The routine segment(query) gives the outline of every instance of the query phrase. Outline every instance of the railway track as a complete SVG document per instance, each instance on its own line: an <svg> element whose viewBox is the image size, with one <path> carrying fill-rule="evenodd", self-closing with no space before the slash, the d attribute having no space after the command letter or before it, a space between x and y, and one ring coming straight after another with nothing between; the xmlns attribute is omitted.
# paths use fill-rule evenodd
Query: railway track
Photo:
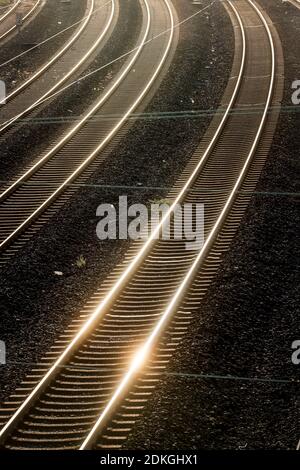
<svg viewBox="0 0 300 470"><path fill-rule="evenodd" d="M276 31L265 13L251 0L231 0L225 5L233 21L236 40L236 50L232 73L221 107L222 112L217 114L197 150L168 197L171 203L170 209L146 241L135 241L121 266L117 267L91 299L81 313L1 410L3 425L0 435L1 445L7 449L67 449L120 448L137 419L178 343L183 338L193 311L205 293L239 224L268 153L278 116L278 105L281 99L283 62L281 47ZM185 240L156 240L156 236L176 203L205 203L205 242L200 251L185 250ZM245 113L233 111L243 108Z"/></svg>
<svg viewBox="0 0 300 470"><path fill-rule="evenodd" d="M26 116L40 105L78 73L82 70L83 65L89 64L96 52L105 45L116 23L118 16L118 0L89 0L89 5L86 17L76 32L59 51L28 79L14 90L7 95L6 99L7 105L1 109L0 120L1 118L0 131L0 135L6 132L17 125L18 121Z"/></svg>
<svg viewBox="0 0 300 470"><path fill-rule="evenodd" d="M17 31L16 20L16 16L17 12L21 14L22 18L23 24L31 19L33 15L42 4L42 0L35 0L24 2L24 0L17 0L0 18L0 41L4 41L9 35Z"/></svg>

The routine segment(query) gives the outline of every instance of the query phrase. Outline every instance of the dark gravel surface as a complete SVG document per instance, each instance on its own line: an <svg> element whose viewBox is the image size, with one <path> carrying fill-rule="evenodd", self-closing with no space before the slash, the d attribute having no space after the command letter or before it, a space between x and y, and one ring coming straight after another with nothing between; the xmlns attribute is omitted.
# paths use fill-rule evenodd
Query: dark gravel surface
<svg viewBox="0 0 300 470"><path fill-rule="evenodd" d="M62 3L61 0L47 0L45 5L33 20L29 23L24 25L19 34L14 36L1 47L0 54L0 65L30 48L79 21L84 16L86 8L86 0L73 0L70 5ZM23 55L19 58L0 68L0 73L1 79L5 81L8 92L14 89L24 81L50 58L67 40L80 25L77 25L40 46Z"/></svg>
<svg viewBox="0 0 300 470"><path fill-rule="evenodd" d="M241 227L215 281L199 309L183 342L172 359L169 371L147 405L145 414L126 443L125 448L160 449L164 448L213 449L295 449L300 436L299 421L299 389L300 367L292 364L292 341L300 339L299 292L299 244L297 238L299 231L299 199L293 196L275 194L279 192L299 192L296 179L299 157L299 137L300 113L291 106L291 82L299 77L300 63L299 50L294 45L300 41L300 13L290 4L265 0L260 2L267 10L277 27L283 43L285 58L285 92L283 104L288 107L283 109L272 149L257 189L272 194L253 197ZM229 375L237 379L220 378Z"/></svg>
<svg viewBox="0 0 300 470"><path fill-rule="evenodd" d="M18 126L15 132L8 132L6 138L1 142L2 148L0 166L2 180L14 179L15 175L26 165L33 163L48 146L72 125L80 116L101 94L111 79L120 69L127 58L123 58L110 66L104 68L81 81L76 83L60 94L40 111L26 118L25 122ZM121 8L117 25L108 42L93 61L89 67L76 76L72 76L71 82L100 68L134 48L141 28L142 13L137 0L128 0Z"/></svg>
<svg viewBox="0 0 300 470"><path fill-rule="evenodd" d="M0 378L2 399L9 394L31 366L49 347L112 268L122 257L129 242L100 242L96 237L96 207L103 202L115 203L119 194L125 194L129 191L105 191L100 188L86 187L78 192L59 214L52 219L51 224L39 232L39 237L27 245L25 250L0 275L0 282L3 286L1 297L1 327L0 338L6 341L8 364L2 369ZM233 39L231 24L221 5L216 5L213 11L211 27L204 16L199 16L182 28L179 45L174 62L158 93L146 111L154 113L215 108L223 95L232 61ZM172 184L191 154L209 123L208 118L186 119L162 119L142 120L136 123L123 142L90 182L133 185L141 183L145 186L168 186ZM129 192L130 201L147 202L150 198L163 196L165 192L156 192L143 189ZM196 10L189 2L176 1L180 18L186 17ZM76 266L76 260L81 254L86 260L86 265L83 269ZM61 271L63 276L56 276L53 271Z"/></svg>

